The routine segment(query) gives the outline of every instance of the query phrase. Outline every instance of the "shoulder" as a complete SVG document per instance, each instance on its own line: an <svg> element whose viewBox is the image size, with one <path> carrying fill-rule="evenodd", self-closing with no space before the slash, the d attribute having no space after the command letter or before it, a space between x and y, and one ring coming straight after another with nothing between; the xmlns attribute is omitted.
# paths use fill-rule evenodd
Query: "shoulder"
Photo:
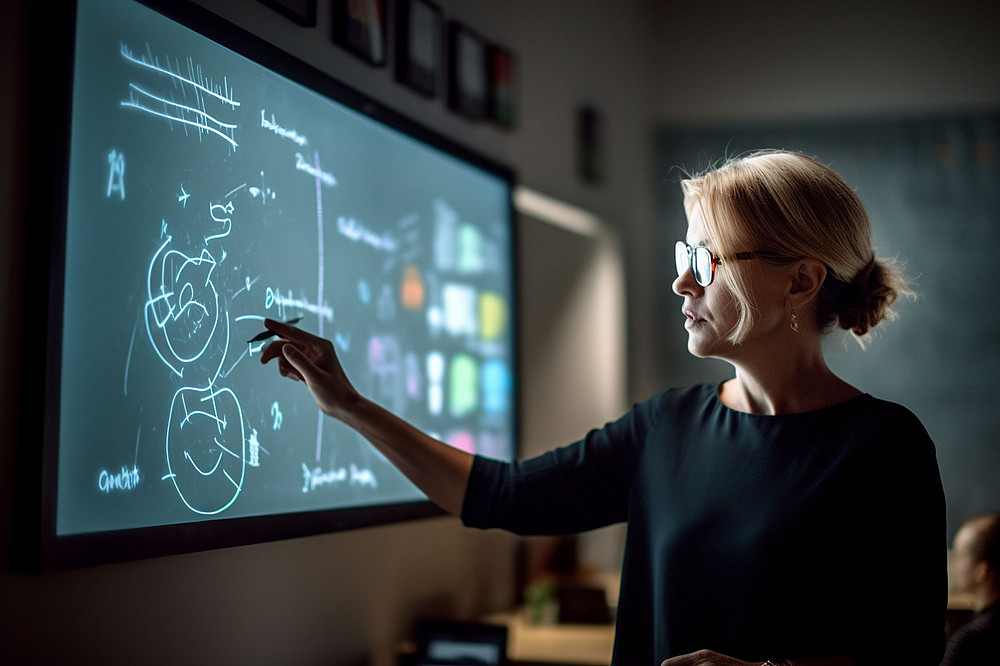
<svg viewBox="0 0 1000 666"><path fill-rule="evenodd" d="M959 631L966 630L971 634L982 635L989 635L993 636L995 640L1000 640L1000 602L997 602L973 616Z"/></svg>
<svg viewBox="0 0 1000 666"><path fill-rule="evenodd" d="M927 454L934 455L935 449L932 439L922 422L909 408L894 402L869 396L870 403L869 412L869 418L874 422L873 427L890 448L901 447L905 450L914 451L922 451Z"/></svg>
<svg viewBox="0 0 1000 666"><path fill-rule="evenodd" d="M876 397L866 393L857 398L859 410L867 412L885 422L907 423L913 425L920 425L919 419L910 409L903 405L892 401Z"/></svg>
<svg viewBox="0 0 1000 666"><path fill-rule="evenodd" d="M956 631L949 640L944 663L950 664L979 663L987 663L975 660L990 654L995 655L1000 648L1000 615L998 615L998 607L994 606L991 610L985 611L976 615Z"/></svg>
<svg viewBox="0 0 1000 666"><path fill-rule="evenodd" d="M856 440L867 445L878 445L876 449L884 449L890 452L897 451L897 447L902 447L907 450L933 450L933 444L930 437L920 419L908 408L898 403L864 394L843 404L827 410L827 416L848 425Z"/></svg>
<svg viewBox="0 0 1000 666"><path fill-rule="evenodd" d="M882 506L883 510L907 516L896 521L901 528L916 522L933 527L934 539L943 538L945 500L935 445L920 419L904 405L866 395L855 400L851 412L842 414L846 444L845 455L855 473L854 480L869 486L864 494L873 506ZM935 547L945 548L935 540Z"/></svg>
<svg viewBox="0 0 1000 666"><path fill-rule="evenodd" d="M685 423L698 423L704 421L703 415L707 414L717 403L718 384L699 384L692 386L666 389L640 402L635 403L620 419L613 423L606 424L604 430L620 434L629 433L630 437L636 440L643 440L659 432L665 427L676 428Z"/></svg>
<svg viewBox="0 0 1000 666"><path fill-rule="evenodd" d="M703 383L684 387L669 388L652 397L644 403L649 411L653 413L683 413L690 414L694 410L700 411L718 405L719 383Z"/></svg>

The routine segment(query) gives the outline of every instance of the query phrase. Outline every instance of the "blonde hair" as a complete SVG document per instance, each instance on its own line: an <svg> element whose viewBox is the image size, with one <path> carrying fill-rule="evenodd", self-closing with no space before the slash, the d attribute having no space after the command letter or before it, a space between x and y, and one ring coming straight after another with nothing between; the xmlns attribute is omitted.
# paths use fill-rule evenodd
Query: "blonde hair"
<svg viewBox="0 0 1000 666"><path fill-rule="evenodd" d="M781 266L808 257L824 262L828 274L816 300L816 319L824 333L835 325L851 332L862 346L871 328L880 322L897 316L891 307L898 296L914 294L892 260L874 256L869 218L858 196L838 173L811 157L788 151L760 151L728 161L717 167L681 182L686 211L701 206L709 242L715 253L723 259L741 251L759 252L764 260ZM737 302L738 320L727 338L738 345L754 326L756 312L743 262L728 262L716 277L726 282Z"/></svg>

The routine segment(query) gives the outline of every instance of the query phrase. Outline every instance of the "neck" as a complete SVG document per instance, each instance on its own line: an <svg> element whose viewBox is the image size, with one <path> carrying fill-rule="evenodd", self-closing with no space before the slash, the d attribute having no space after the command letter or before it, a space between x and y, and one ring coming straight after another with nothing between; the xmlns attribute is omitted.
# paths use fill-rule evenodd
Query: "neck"
<svg viewBox="0 0 1000 666"><path fill-rule="evenodd" d="M973 611L979 612L1000 601L1000 590L986 587L975 590L973 601Z"/></svg>
<svg viewBox="0 0 1000 666"><path fill-rule="evenodd" d="M749 350L730 361L736 370L736 378L724 384L719 397L725 405L740 411L770 415L808 412L834 405L857 396L862 393L834 375L825 362L817 335L815 339L802 339L786 346L772 345L765 349Z"/></svg>

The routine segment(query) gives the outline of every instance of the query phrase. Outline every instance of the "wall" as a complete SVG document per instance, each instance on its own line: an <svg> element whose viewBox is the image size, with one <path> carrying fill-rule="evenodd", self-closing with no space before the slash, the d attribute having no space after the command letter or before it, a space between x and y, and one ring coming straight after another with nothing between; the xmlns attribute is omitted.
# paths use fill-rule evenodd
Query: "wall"
<svg viewBox="0 0 1000 666"><path fill-rule="evenodd" d="M995 108L1000 104L1000 7L995 3L967 0L944 3L933 0L858 0L799 2L792 0L747 3L730 0L708 0L699 3L653 2L657 12L657 116L663 123L693 125L819 118L838 119L903 113L922 114Z"/></svg>
<svg viewBox="0 0 1000 666"><path fill-rule="evenodd" d="M523 456L539 455L556 443L575 441L590 429L617 418L625 409L625 325L626 321L623 259L617 235L598 219L589 219L590 224L571 229L543 215L526 213L519 216L519 255L525 274L535 276L531 283L519 285L523 399L525 405L545 405L545 410L527 408L523 414L524 430L533 436L524 442ZM621 523L577 537L577 557L585 567L602 572L620 571L626 527Z"/></svg>
<svg viewBox="0 0 1000 666"><path fill-rule="evenodd" d="M27 89L31 61L26 30L28 0L5 2L2 84L0 141L0 304L6 316L0 318L0 401L0 526L0 663L200 663L391 664L395 642L406 637L413 618L432 613L468 618L509 605L514 596L516 538L500 533L464 530L455 519L444 518L245 547L38 575L15 572L9 561L16 449L22 427L25 447L35 445L36 424L19 421L17 378L26 366L40 362L20 355L20 313L36 295L23 279L24 225L47 223L33 218L27 193L30 175L21 169L31 151ZM461 120L445 109L441 99L427 101L393 82L391 69L375 69L334 47L327 31L329 2L320 1L319 28L301 29L259 3L242 0L203 0L202 4L433 129L515 168L522 183L595 211L621 233L625 247L642 246L642 221L651 218L652 198L647 182L650 150L647 140L650 60L645 53L646 2L496 2L455 0L440 3L448 17L460 19L513 50L521 61L520 127L511 133ZM606 180L595 188L579 182L574 172L573 113L580 102L592 102L604 112L607 130ZM526 407L526 421L550 408L545 395ZM538 434L526 431L526 439L540 447Z"/></svg>

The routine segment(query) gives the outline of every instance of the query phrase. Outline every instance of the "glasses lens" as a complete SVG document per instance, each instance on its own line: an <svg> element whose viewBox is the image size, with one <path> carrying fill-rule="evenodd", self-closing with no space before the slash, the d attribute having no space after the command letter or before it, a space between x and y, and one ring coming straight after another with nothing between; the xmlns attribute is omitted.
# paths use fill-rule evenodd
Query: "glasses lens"
<svg viewBox="0 0 1000 666"><path fill-rule="evenodd" d="M688 247L683 241L678 241L675 245L675 264L678 277L682 276L689 269L689 258Z"/></svg>
<svg viewBox="0 0 1000 666"><path fill-rule="evenodd" d="M697 283L702 286L707 286L712 282L713 268L713 264L711 252L706 247L695 247L693 251L692 269Z"/></svg>

